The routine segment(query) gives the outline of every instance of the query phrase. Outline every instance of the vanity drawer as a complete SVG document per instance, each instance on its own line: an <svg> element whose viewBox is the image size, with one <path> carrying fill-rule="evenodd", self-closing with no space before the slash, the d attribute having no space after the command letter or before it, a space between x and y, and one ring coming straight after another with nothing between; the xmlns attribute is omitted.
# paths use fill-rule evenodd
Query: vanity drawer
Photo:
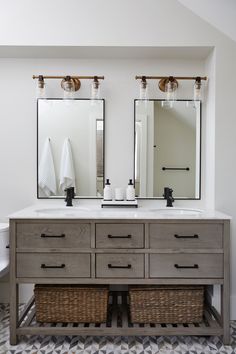
<svg viewBox="0 0 236 354"><path fill-rule="evenodd" d="M72 248L90 248L90 224L80 223L76 224L50 223L17 223L17 247L20 248Z"/></svg>
<svg viewBox="0 0 236 354"><path fill-rule="evenodd" d="M90 254L82 254L50 253L17 253L17 277L32 277L55 278L78 277L90 277Z"/></svg>
<svg viewBox="0 0 236 354"><path fill-rule="evenodd" d="M223 254L150 254L150 278L215 278L223 278Z"/></svg>
<svg viewBox="0 0 236 354"><path fill-rule="evenodd" d="M96 277L99 278L144 278L144 255L142 254L96 254Z"/></svg>
<svg viewBox="0 0 236 354"><path fill-rule="evenodd" d="M96 248L144 248L144 224L96 224Z"/></svg>
<svg viewBox="0 0 236 354"><path fill-rule="evenodd" d="M192 223L190 224L150 224L150 248L169 248L167 249L176 248L210 248L223 248L223 228L222 224L202 224Z"/></svg>

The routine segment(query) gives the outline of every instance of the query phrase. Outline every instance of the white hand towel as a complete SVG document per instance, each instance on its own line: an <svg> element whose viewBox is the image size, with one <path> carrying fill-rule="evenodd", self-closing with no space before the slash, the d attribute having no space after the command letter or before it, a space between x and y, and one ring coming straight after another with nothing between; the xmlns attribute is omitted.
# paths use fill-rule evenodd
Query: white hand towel
<svg viewBox="0 0 236 354"><path fill-rule="evenodd" d="M70 142L69 138L66 138L63 145L61 160L60 173L60 189L63 193L65 189L69 187L74 187L75 189L75 174L73 160L72 151Z"/></svg>
<svg viewBox="0 0 236 354"><path fill-rule="evenodd" d="M39 167L39 186L48 197L52 194L56 195L57 190L56 185L56 179L52 151L49 137L47 138L44 144L40 162Z"/></svg>

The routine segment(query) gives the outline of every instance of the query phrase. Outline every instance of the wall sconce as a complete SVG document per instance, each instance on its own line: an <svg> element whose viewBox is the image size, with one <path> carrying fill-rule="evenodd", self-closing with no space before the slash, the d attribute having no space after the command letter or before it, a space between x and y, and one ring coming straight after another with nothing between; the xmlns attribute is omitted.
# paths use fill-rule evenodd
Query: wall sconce
<svg viewBox="0 0 236 354"><path fill-rule="evenodd" d="M166 93L166 101L163 101L163 106L167 106L171 107L173 106L173 102L176 98L176 93L178 86L178 82L173 76L169 76L171 77L161 79L158 85L160 90Z"/></svg>
<svg viewBox="0 0 236 354"><path fill-rule="evenodd" d="M66 76L66 77L62 79L61 83L61 87L64 91L64 99L73 99L74 97L74 93L80 89L81 85L81 83L79 79L77 78L71 78L70 76Z"/></svg>
<svg viewBox="0 0 236 354"><path fill-rule="evenodd" d="M100 97L100 83L97 76L95 76L91 84L91 99L94 100L99 99Z"/></svg>
<svg viewBox="0 0 236 354"><path fill-rule="evenodd" d="M100 94L100 84L99 80L104 80L104 76L68 76L70 75L64 76L45 76L39 75L37 76L33 75L33 79L38 79L37 90L37 97L40 98L45 98L45 91L44 93L44 97L42 97L42 92L45 87L45 83L44 80L47 79L61 79L61 88L63 89L64 93L64 99L73 99L74 97L74 93L80 89L81 85L81 80L93 80L92 84L93 91L91 88L91 99L98 99ZM38 93L38 90L42 90L40 91Z"/></svg>
<svg viewBox="0 0 236 354"><path fill-rule="evenodd" d="M147 83L145 75L144 77L143 75L140 82L139 91L139 96L140 100L148 100L148 83Z"/></svg>
<svg viewBox="0 0 236 354"><path fill-rule="evenodd" d="M39 98L45 98L46 96L45 84L44 77L41 75L39 75L38 80L36 84L36 97Z"/></svg>
<svg viewBox="0 0 236 354"><path fill-rule="evenodd" d="M201 77L196 77L196 79L194 85L194 101L198 100L202 100L203 96L203 91L202 93L203 89L201 79Z"/></svg>
<svg viewBox="0 0 236 354"><path fill-rule="evenodd" d="M171 77L161 79L159 82L158 86L160 90L166 93L166 99L169 100L174 100L176 97L176 91L178 87L178 82L173 76L169 76Z"/></svg>
<svg viewBox="0 0 236 354"><path fill-rule="evenodd" d="M144 95L141 89L145 92L144 83L143 78L145 78L146 87L147 85L146 80L160 80L158 84L158 86L161 91L166 93L166 101L167 105L173 104L173 102L176 98L176 94L179 84L178 85L178 80L195 80L194 86L193 99L196 100L200 100L203 98L202 89L202 80L207 80L207 77L199 77L201 76L193 77L177 77L171 76L167 77L155 76L135 76L136 80L141 80L140 85L140 99L146 99L141 97Z"/></svg>

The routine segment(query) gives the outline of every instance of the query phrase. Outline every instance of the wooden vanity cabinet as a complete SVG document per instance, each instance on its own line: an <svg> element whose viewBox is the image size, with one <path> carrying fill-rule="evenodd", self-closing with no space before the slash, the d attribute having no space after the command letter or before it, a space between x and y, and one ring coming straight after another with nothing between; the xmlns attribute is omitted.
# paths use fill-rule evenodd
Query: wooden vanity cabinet
<svg viewBox="0 0 236 354"><path fill-rule="evenodd" d="M35 220L11 219L10 224L11 289L10 310L11 314L10 323L10 332L11 344L16 344L17 336L24 335L165 335L223 335L225 345L229 343L229 220L185 220L163 220L71 220ZM114 308L110 322L99 326L92 324L88 326L48 327L32 325L35 320L34 305L34 298L31 299L20 316L18 316L18 286L25 283L34 284L93 284L128 285L132 284L143 285L172 285L185 284L210 286L216 284L221 285L221 314L212 306L210 292L206 291L206 304L203 323L183 326L153 324L142 326L130 324L127 314L127 293L111 292L111 307L113 302L120 305L120 313L122 324L118 323L117 304Z"/></svg>

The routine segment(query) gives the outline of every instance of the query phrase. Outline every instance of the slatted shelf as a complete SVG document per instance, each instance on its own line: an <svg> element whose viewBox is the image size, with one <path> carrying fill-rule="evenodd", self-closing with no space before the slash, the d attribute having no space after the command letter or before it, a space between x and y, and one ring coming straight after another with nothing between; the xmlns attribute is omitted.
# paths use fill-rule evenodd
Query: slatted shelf
<svg viewBox="0 0 236 354"><path fill-rule="evenodd" d="M34 334L43 335L112 335L153 335L157 336L164 335L200 335L204 336L211 335L223 336L223 329L215 315L216 311L205 307L203 319L202 323L180 324L158 324L154 323L146 324L137 324L131 323L129 313L129 308L127 292L117 292L115 291L110 293L109 300L107 323L37 323L35 316L35 306L31 298L31 307L26 305L27 310L22 313L26 316L21 321L21 325L17 330L17 335L30 335Z"/></svg>

